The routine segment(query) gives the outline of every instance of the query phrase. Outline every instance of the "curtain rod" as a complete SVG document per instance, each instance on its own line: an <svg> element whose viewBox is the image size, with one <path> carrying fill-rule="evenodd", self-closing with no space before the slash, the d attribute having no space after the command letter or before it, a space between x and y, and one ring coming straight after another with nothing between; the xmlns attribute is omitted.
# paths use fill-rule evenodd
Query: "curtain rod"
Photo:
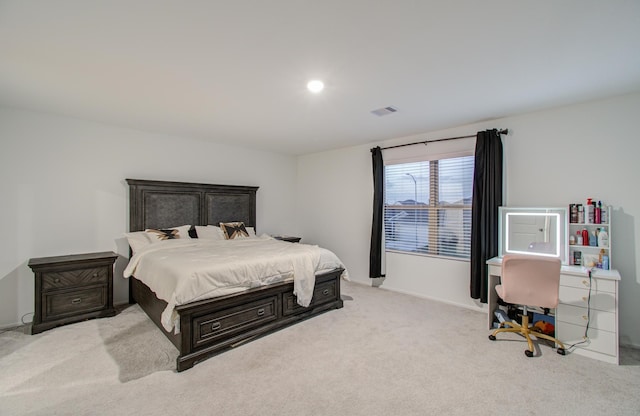
<svg viewBox="0 0 640 416"><path fill-rule="evenodd" d="M465 136L462 136L429 140L418 142L404 144L386 147L380 148L382 150L401 147L414 145L421 144L427 145L428 143L444 141L476 137L476 135L469 135ZM504 134L508 134L508 129L502 129L498 131L498 135Z"/></svg>

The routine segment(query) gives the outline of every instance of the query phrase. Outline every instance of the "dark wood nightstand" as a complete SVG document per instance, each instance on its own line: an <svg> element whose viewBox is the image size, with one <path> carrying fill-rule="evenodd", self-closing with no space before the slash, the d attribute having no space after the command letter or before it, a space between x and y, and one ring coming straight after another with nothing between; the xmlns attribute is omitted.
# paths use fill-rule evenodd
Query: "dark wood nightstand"
<svg viewBox="0 0 640 416"><path fill-rule="evenodd" d="M62 325L93 318L114 316L116 312L113 306L113 265L118 255L112 252L94 253L49 257L30 259L28 264L35 274L35 309L31 333L35 334Z"/></svg>
<svg viewBox="0 0 640 416"><path fill-rule="evenodd" d="M301 238L302 237L286 236L274 236L275 239L293 243L297 243L300 242Z"/></svg>

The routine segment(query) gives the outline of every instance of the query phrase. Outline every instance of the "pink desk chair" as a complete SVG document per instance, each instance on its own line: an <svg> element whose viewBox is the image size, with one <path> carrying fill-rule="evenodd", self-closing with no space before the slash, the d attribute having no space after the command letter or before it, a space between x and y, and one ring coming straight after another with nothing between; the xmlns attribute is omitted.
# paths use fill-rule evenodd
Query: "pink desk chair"
<svg viewBox="0 0 640 416"><path fill-rule="evenodd" d="M506 302L514 304L523 305L522 325L515 322L505 321L489 336L489 340L496 340L496 334L503 332L516 332L524 336L528 344L528 348L525 352L526 357L532 357L534 349L531 334L539 339L546 339L552 341L559 346L556 352L565 356L565 346L556 338L539 332L529 325L527 306L536 306L544 308L556 308L558 304L561 261L557 258L529 255L520 255L508 254L503 257L502 265L501 284L495 287L497 294ZM505 324L508 328L503 327Z"/></svg>

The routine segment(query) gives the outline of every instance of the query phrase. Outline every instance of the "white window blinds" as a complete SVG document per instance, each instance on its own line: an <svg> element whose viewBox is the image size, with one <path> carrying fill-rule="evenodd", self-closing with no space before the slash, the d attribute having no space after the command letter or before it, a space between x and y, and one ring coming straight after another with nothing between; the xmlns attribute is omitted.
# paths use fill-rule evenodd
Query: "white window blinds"
<svg viewBox="0 0 640 416"><path fill-rule="evenodd" d="M405 157L385 162L385 203L384 212L385 246L387 251L395 251L469 259L470 253L471 214L474 161L472 150L457 149L457 151L431 155L415 161L416 156L409 158Z"/></svg>

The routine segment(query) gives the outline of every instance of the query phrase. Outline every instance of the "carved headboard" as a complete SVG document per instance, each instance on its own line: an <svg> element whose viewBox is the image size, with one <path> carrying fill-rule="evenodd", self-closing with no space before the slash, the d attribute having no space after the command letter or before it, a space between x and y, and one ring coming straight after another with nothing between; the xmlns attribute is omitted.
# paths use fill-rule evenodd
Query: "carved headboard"
<svg viewBox="0 0 640 416"><path fill-rule="evenodd" d="M217 225L221 222L243 221L246 226L256 227L256 193L259 187L247 186L220 185L131 179L126 179L130 189L130 218L129 231L140 231L150 228L158 229L179 226L187 224L194 225Z"/></svg>

